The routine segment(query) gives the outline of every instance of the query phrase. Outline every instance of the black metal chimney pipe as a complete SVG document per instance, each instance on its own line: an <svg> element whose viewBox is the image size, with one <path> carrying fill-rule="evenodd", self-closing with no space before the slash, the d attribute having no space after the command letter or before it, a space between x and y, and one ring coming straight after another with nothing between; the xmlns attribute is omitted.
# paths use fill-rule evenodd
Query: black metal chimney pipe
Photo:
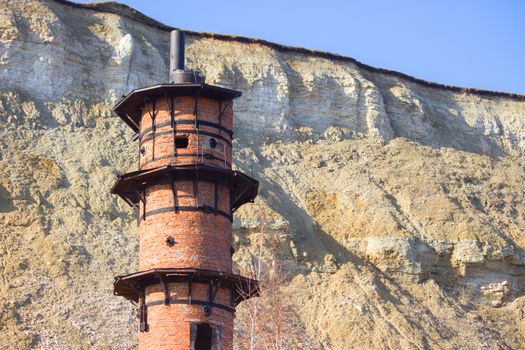
<svg viewBox="0 0 525 350"><path fill-rule="evenodd" d="M184 70L185 61L185 36L183 31L176 30L171 31L170 50L170 75L174 73L177 70Z"/></svg>
<svg viewBox="0 0 525 350"><path fill-rule="evenodd" d="M170 73L169 79L172 84L193 83L203 84L205 81L205 77L199 72L185 69L185 35L184 31L178 30L172 30L170 36Z"/></svg>

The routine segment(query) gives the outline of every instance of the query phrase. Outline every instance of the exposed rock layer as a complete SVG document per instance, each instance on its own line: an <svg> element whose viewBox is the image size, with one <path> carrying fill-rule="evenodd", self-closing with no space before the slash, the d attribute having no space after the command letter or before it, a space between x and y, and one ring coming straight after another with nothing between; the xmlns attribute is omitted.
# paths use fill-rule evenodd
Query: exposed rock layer
<svg viewBox="0 0 525 350"><path fill-rule="evenodd" d="M290 49L255 40L195 33L188 37L188 65L205 73L208 82L243 91L235 106L236 166L262 180L259 201L238 211L235 224L237 228L236 259L242 269L252 249L253 233L262 224L280 237L282 254L293 275L284 292L291 297L307 336L325 349L377 348L394 349L519 349L525 342L525 254L524 152L525 148L525 100L524 96L446 87L419 81L400 74L371 68L350 59L298 49ZM0 16L0 156L0 342L2 348L69 348L126 349L135 346L136 319L132 307L111 293L113 276L137 270L137 230L130 208L108 193L116 174L136 170L137 145L131 140L132 132L110 112L113 104L132 89L167 80L169 33L164 27L114 3L81 7L61 1L2 0Z"/></svg>

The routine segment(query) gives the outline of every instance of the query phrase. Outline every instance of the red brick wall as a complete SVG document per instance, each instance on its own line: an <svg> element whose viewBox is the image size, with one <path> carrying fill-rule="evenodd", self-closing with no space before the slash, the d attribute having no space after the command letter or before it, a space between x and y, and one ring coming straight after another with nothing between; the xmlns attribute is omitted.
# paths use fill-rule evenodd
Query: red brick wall
<svg viewBox="0 0 525 350"><path fill-rule="evenodd" d="M196 211L173 210L147 215L150 211L177 206L195 207L204 205L215 208L215 184L210 182L198 181L196 196L194 182L175 178L176 199L174 203L172 188L169 184L161 184L149 187L145 192L146 204L140 203L139 214L146 212L146 217L140 221L139 228L140 249L139 254L139 267L141 271L157 268L198 268L230 273L232 268L230 249L232 244L231 221L226 216ZM190 124L176 124L175 137L187 136L189 140L188 148L176 148L177 155L208 153L220 159L208 159L198 156L174 157L174 136L167 102L163 97L156 101L155 125L167 124L156 128L154 139L147 139L154 131L146 131L153 126L150 114L153 110L153 102L143 109L140 128L139 149L143 147L144 153L140 155L140 168L147 169L168 165L201 163L221 168L231 168L232 151L230 135L226 132L210 126L200 125L198 136L195 132L194 97L176 97L175 101L175 121L194 121ZM148 331L139 333L139 349L190 349L190 323L208 322L214 327L221 327L221 350L232 350L233 330L233 314L225 310L214 308L210 317L204 316L203 307L199 305L162 304L148 307ZM198 119L219 124L218 116L225 105L210 99L200 98L198 104ZM231 215L229 187L219 178L217 209ZM146 288L146 303L164 299L164 294L159 284ZM171 296L186 300L188 293L187 283L169 284ZM208 300L208 286L204 284L193 284L193 300ZM217 294L215 302L230 306L230 290L222 288ZM233 126L232 108L230 104L221 120L221 125L230 130ZM165 241L171 235L176 243L170 247ZM217 148L211 148L209 141L212 136L217 142ZM217 134L225 138L228 143L219 137L206 135L202 132Z"/></svg>
<svg viewBox="0 0 525 350"><path fill-rule="evenodd" d="M167 305L161 304L148 307L148 331L139 333L139 350L190 349L190 323L208 322L212 327L221 327L221 350L228 350L233 348L233 324L234 316L231 312L213 307L211 314L207 317L204 313L202 305L194 305L173 304ZM169 283L170 297L178 299L187 299L188 293L188 283ZM156 301L164 301L164 293L160 285L156 285L146 288L146 304ZM192 287L192 300L208 300L208 285L194 283ZM218 292L214 302L219 304L230 305L230 290L221 288Z"/></svg>
<svg viewBox="0 0 525 350"><path fill-rule="evenodd" d="M177 212L171 211L148 216L140 222L139 229L140 250L139 255L139 270L147 270L153 268L159 268L194 267L225 272L231 272L232 264L230 250L232 242L231 223L229 219L221 215L199 212L181 210ZM192 181L176 182L177 206L188 206L203 205L214 206L214 184L207 182L198 182L198 194L196 199L193 194L194 187ZM146 192L146 212L161 208L173 207L173 195L170 185L158 185L149 188ZM230 214L230 195L228 187L221 184L218 188L218 209ZM172 236L176 243L170 248L166 243L167 236ZM139 213L143 212L142 205Z"/></svg>
<svg viewBox="0 0 525 350"><path fill-rule="evenodd" d="M170 125L155 127L155 139L147 139L154 131L147 131L153 124L150 115L153 111L153 103L149 102L142 112L139 147L144 149L144 154L140 153L140 169L148 169L170 164L202 163L223 168L231 168L232 149L230 145L232 140L228 132L209 126L199 125L199 135L187 131L197 131L195 124L176 124L176 137L189 137L189 143L188 148L181 148L175 149L179 157L174 157L173 130ZM218 101L200 97L198 104L198 119L218 124L220 111L227 103L220 105ZM195 121L194 109L195 97L182 96L174 98L175 114L175 121ZM155 119L155 125L161 125L171 121L168 105L166 99L160 98L155 101L155 109L157 113ZM221 119L221 125L232 131L233 122L231 103ZM185 154L201 154L208 153L221 160L198 157L180 157ZM212 136L218 143L214 149L209 146L209 140ZM228 140L230 144L218 137L201 134L201 132L216 134Z"/></svg>

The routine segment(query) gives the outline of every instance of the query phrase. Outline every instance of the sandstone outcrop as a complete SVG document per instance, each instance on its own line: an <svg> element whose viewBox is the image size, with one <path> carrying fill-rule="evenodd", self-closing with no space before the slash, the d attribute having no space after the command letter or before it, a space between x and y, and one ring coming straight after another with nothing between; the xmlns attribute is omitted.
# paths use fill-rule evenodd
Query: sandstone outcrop
<svg viewBox="0 0 525 350"><path fill-rule="evenodd" d="M235 166L261 180L261 194L256 202L236 212L236 261L240 270L246 267L261 225L278 238L279 255L290 270L290 281L283 290L294 308L295 322L314 349L524 349L525 339L525 181L525 96L443 86L367 66L352 59L250 39L189 32L187 39L188 66L202 71L209 82L242 91L244 96L235 102ZM136 170L136 144L131 131L110 111L116 101L133 89L168 79L169 29L124 6L113 4L77 5L60 0L0 0L0 349L127 349L135 347L136 314L132 306L112 295L112 276L135 271L138 245L133 212L108 191L119 173ZM244 317L241 306L238 322Z"/></svg>

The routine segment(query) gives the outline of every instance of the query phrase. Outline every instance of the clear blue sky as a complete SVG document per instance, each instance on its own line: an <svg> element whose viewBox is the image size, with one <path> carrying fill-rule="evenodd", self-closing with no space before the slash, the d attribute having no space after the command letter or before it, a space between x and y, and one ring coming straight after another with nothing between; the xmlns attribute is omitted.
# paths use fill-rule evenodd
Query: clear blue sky
<svg viewBox="0 0 525 350"><path fill-rule="evenodd" d="M397 0L385 1L363 0L359 1L345 0L213 0L187 1L169 0L119 0L123 3L165 24L190 30L230 34L258 38L287 45L331 52L352 57L369 65L398 71L420 78L444 84L520 93L525 93L525 0Z"/></svg>

